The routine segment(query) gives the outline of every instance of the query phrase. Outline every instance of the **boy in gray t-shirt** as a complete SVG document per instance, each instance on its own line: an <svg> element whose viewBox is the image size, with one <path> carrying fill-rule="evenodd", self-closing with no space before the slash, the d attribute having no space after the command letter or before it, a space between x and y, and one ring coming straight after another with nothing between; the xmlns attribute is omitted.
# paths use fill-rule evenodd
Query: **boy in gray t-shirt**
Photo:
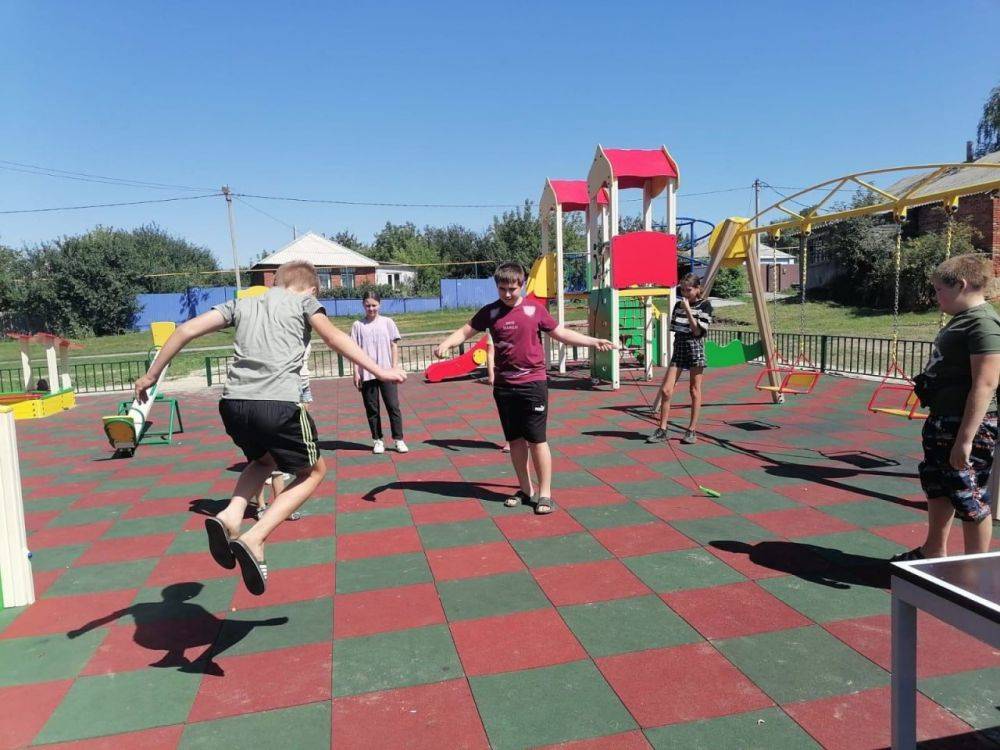
<svg viewBox="0 0 1000 750"><path fill-rule="evenodd" d="M264 562L264 543L269 534L311 496L326 474L326 465L317 448L315 422L300 402L301 383L300 374L312 330L331 348L382 380L401 383L406 377L403 370L384 368L367 356L346 334L335 328L314 296L319 285L314 266L306 261L293 261L278 267L273 288L263 295L226 302L176 328L148 370L135 384L136 397L143 403L161 372L186 344L203 335L234 325L234 361L230 366L219 409L226 430L248 460L226 509L205 521L211 555L222 566L231 570L239 562L244 583L252 594L263 594L268 570ZM240 530L246 508L275 468L296 477L273 502L266 514L241 535Z"/></svg>

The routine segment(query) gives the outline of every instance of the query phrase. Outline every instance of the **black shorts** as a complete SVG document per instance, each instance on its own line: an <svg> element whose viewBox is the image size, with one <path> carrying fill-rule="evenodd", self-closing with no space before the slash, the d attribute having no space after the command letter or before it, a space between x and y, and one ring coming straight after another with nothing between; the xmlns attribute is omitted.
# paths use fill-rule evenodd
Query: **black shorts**
<svg viewBox="0 0 1000 750"><path fill-rule="evenodd" d="M244 453L248 460L257 460L269 453L281 471L296 474L314 465L319 458L315 423L306 409L295 403L283 401L222 399L219 404L219 411L227 433Z"/></svg>
<svg viewBox="0 0 1000 750"><path fill-rule="evenodd" d="M505 439L509 442L521 439L537 444L546 442L546 432L548 408L548 396L547 381L535 381L516 385L498 385L494 387L494 395Z"/></svg>
<svg viewBox="0 0 1000 750"><path fill-rule="evenodd" d="M925 459L918 466L922 487L928 498L947 498L955 509L956 515L963 521L978 523L991 515L989 480L997 438L998 428L996 413L989 413L985 417L973 440L969 466L958 471L950 465L950 456L962 420L960 416L931 416L925 421L922 431L922 444Z"/></svg>

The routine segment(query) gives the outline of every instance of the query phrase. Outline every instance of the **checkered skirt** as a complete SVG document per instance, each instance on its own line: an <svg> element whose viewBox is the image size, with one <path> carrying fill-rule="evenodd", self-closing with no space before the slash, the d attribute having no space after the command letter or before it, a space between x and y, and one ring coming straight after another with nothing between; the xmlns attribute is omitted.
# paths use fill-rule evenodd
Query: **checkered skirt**
<svg viewBox="0 0 1000 750"><path fill-rule="evenodd" d="M669 364L684 370L689 370L694 367L706 367L704 339L675 334L673 353Z"/></svg>

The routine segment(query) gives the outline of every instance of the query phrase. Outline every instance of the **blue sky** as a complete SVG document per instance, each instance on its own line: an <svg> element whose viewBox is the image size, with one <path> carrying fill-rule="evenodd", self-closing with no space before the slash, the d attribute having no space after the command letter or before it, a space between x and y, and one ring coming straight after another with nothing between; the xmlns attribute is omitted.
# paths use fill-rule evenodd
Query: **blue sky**
<svg viewBox="0 0 1000 750"><path fill-rule="evenodd" d="M715 220L749 211L750 189L699 196L690 194L747 186L758 176L776 186L804 186L857 169L962 159L988 91L1000 82L1000 3L996 0L840 2L626 2L386 3L272 2L73 3L13 1L0 6L0 27L6 31L0 54L0 159L74 171L216 190L223 183L245 193L404 203L514 204L538 197L545 177L585 177L597 143L617 147L668 146L681 166L680 213ZM0 242L18 247L102 224L127 227L152 222L209 248L223 261L230 257L224 202L215 198L142 206L0 216ZM367 241L386 221L487 227L495 209L350 207L255 200L251 203L299 229L332 233L346 228ZM0 211L170 197L198 193L55 179L0 169ZM288 242L292 230L236 203L241 261Z"/></svg>

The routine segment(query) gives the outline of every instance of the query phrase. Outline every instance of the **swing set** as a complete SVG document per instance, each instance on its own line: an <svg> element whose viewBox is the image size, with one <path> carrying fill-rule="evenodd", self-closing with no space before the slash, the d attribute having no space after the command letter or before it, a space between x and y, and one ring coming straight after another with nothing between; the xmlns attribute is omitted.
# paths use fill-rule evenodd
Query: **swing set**
<svg viewBox="0 0 1000 750"><path fill-rule="evenodd" d="M757 239L762 233L778 237L782 231L798 232L800 247L800 342L803 330L808 266L808 238L814 227L861 216L889 214L898 222L894 258L895 281L892 343L885 373L866 407L872 413L911 419L924 418L910 378L899 360L899 299L901 264L901 224L909 207L943 204L947 217L946 258L951 254L954 218L960 197L1000 190L1000 165L983 161L892 167L853 173L811 186L785 197L750 218L731 217L718 224L709 239L710 264L703 283L704 295L708 296L720 269L745 264L760 340L751 346L738 339L721 346L712 342L705 343L708 367L726 367L763 357L766 365L754 383L756 390L770 393L774 403L782 403L785 395L805 395L812 393L822 373L809 358L800 344L798 355L788 361L778 350L767 307ZM877 199L873 204L824 212L824 208L843 189L867 189ZM911 172L888 190L877 187L870 181L877 176ZM776 210L788 217L766 224L760 220ZM968 175L974 169L973 179L956 179L956 175ZM787 207L792 203L808 207L797 210Z"/></svg>

